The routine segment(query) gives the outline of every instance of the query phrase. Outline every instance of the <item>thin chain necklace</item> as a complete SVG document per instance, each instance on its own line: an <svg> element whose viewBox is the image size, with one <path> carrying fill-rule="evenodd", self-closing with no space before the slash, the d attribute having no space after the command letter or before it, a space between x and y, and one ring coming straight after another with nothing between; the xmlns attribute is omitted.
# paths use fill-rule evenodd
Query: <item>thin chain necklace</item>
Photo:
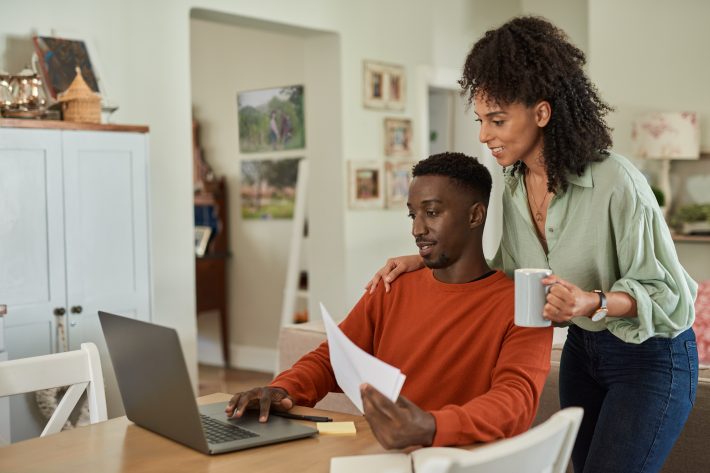
<svg viewBox="0 0 710 473"><path fill-rule="evenodd" d="M530 188L529 196L531 195L533 206L538 210L534 211L534 216L535 220L539 223L543 221L542 209L549 194L549 190L545 192L542 202L538 205L535 198L534 194Z"/></svg>

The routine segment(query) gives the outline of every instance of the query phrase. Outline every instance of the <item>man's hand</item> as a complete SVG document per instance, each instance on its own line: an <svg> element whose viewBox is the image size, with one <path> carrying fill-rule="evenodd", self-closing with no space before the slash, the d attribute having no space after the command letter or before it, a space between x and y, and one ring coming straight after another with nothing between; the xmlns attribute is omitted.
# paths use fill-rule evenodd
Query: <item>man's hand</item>
<svg viewBox="0 0 710 473"><path fill-rule="evenodd" d="M385 449L399 449L411 446L430 446L433 442L436 429L436 424L433 415L421 409L401 395L394 403L370 385L364 384L360 387L365 417L369 424L375 437Z"/></svg>
<svg viewBox="0 0 710 473"><path fill-rule="evenodd" d="M268 418L268 414L272 405L278 410L290 410L294 405L293 401L285 390L281 388L268 387L257 387L245 392L236 393L231 399L225 409L226 414L230 417L241 417L246 409L258 407L260 411L259 422L266 422Z"/></svg>

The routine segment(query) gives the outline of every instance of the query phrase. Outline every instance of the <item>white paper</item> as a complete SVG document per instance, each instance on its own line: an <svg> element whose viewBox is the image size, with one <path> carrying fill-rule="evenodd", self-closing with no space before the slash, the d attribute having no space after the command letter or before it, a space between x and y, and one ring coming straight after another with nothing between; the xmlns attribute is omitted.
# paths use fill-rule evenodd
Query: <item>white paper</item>
<svg viewBox="0 0 710 473"><path fill-rule="evenodd" d="M425 471L432 473L445 472L449 470L453 462L457 462L461 465L466 465L477 458L475 453L464 449L445 447L428 447L415 450L409 454L399 453L393 453L336 457L331 458L330 473L359 473L366 472L389 473L415 473Z"/></svg>
<svg viewBox="0 0 710 473"><path fill-rule="evenodd" d="M392 401L396 402L406 377L399 369L379 360L356 345L340 330L322 303L320 306L325 327L330 351L330 359L338 385L360 411L364 413L360 391L360 384L368 383Z"/></svg>

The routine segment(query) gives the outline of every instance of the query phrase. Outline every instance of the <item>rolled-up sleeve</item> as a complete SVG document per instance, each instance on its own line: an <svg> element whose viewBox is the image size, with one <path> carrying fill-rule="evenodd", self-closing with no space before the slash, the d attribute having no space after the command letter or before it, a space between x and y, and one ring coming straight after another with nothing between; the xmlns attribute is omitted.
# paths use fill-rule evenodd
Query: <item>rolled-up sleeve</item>
<svg viewBox="0 0 710 473"><path fill-rule="evenodd" d="M648 189L635 189L632 182L611 199L610 213L616 237L618 269L621 276L609 290L628 293L637 302L637 318L608 318L607 326L612 333L626 342L640 343L653 336L673 337L691 326L694 320L694 302L697 291L697 285L680 264L671 235L660 210L654 201L648 202L652 195Z"/></svg>

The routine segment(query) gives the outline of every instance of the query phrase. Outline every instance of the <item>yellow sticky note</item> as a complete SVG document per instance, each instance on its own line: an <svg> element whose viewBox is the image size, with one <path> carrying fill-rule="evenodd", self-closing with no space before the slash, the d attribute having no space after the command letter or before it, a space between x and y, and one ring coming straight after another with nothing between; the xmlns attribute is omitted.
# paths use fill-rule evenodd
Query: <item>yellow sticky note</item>
<svg viewBox="0 0 710 473"><path fill-rule="evenodd" d="M352 435L356 434L356 430L354 422L350 421L346 422L319 422L315 424L320 434L341 435Z"/></svg>

